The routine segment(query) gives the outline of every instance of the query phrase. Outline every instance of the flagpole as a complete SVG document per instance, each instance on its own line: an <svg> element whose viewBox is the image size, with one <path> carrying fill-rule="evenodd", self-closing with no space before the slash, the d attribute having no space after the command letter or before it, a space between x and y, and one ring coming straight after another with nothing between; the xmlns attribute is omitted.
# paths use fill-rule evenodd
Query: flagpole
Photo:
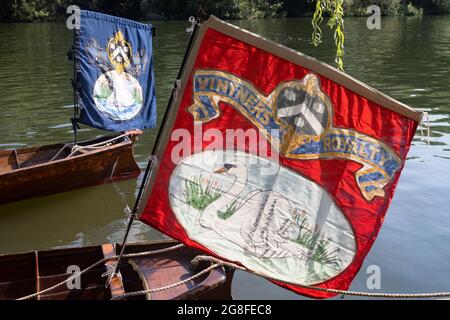
<svg viewBox="0 0 450 320"><path fill-rule="evenodd" d="M170 113L174 98L176 90L178 90L177 86L178 80L180 80L187 63L187 60L191 51L194 41L197 35L199 26L195 23L188 45L187 49L183 58L182 63L177 76L177 79L173 88L159 129L156 138L149 161L147 163L146 169L136 198L134 206L131 212L127 227L121 247L121 251L117 260L116 266L111 278L118 274L120 270L120 265L124 252L126 245L127 240L133 223L136 217L137 212L142 196L144 190L150 173L152 168L155 161L153 157L157 150L159 141L163 133L164 129L164 125Z"/></svg>
<svg viewBox="0 0 450 320"><path fill-rule="evenodd" d="M76 68L76 50L75 46L76 38L76 29L74 29L73 32L73 44L72 48L73 70L73 77L72 81L73 93L73 102L74 106L73 111L73 118L71 119L73 131L73 135L74 145L78 144L77 143L77 125L76 121L78 114L78 102L77 89Z"/></svg>

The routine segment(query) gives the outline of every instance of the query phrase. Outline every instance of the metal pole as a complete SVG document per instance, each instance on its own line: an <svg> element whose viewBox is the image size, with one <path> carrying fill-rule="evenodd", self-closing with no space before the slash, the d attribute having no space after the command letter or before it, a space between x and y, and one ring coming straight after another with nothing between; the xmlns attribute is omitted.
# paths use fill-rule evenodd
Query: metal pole
<svg viewBox="0 0 450 320"><path fill-rule="evenodd" d="M73 130L74 136L74 145L78 144L77 143L77 125L76 121L78 114L78 102L76 74L76 51L75 47L76 37L76 31L74 28L73 35L72 57L73 59L73 78L72 82L73 90L73 101L74 105L72 123Z"/></svg>

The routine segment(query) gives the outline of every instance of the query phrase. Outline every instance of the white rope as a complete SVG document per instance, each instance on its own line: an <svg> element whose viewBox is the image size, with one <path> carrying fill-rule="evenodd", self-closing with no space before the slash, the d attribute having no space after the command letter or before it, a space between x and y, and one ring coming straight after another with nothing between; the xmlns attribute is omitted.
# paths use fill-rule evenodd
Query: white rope
<svg viewBox="0 0 450 320"><path fill-rule="evenodd" d="M72 156L79 151L83 149L100 149L105 147L106 146L110 146L112 142L113 142L122 138L129 136L129 133L125 133L123 134L112 138L105 141L103 141L93 144L84 146L80 145L74 145L72 148L71 152L68 157Z"/></svg>
<svg viewBox="0 0 450 320"><path fill-rule="evenodd" d="M61 153L66 147L73 145L73 143L66 143L50 160L51 161L55 160Z"/></svg>
<svg viewBox="0 0 450 320"><path fill-rule="evenodd" d="M118 255L117 255L102 259L96 262L88 267L77 273L70 276L65 280L58 283L53 286L35 293L16 299L19 300L28 300L36 297L42 294L52 291L57 288L78 277L92 269L100 264L113 260L118 260ZM126 258L131 258L150 255L168 252L178 249L184 246L183 244L179 244L168 248L138 253L128 254L122 256Z"/></svg>
<svg viewBox="0 0 450 320"><path fill-rule="evenodd" d="M420 128L421 136L421 140L427 143L427 145L430 145L430 125L429 116L428 112L423 112L423 116L421 121L419 125L420 125L419 130ZM426 126L427 131L427 135L425 138L423 129L424 125L424 121Z"/></svg>
<svg viewBox="0 0 450 320"><path fill-rule="evenodd" d="M118 136L110 139L106 141L104 141L91 145L82 146L78 145L73 145L73 142L64 144L62 148L49 160L51 161L55 160L61 153L64 149L72 145L71 153L66 157L71 157L75 153L82 149L89 149L87 148L98 149L103 148L105 144L107 144L124 137L130 135L127 133Z"/></svg>
<svg viewBox="0 0 450 320"><path fill-rule="evenodd" d="M150 293L154 293L170 289L185 284L218 267L219 266L224 266L252 273L259 276L275 281L280 281L270 277L261 273L249 270L244 267L209 256L198 256L193 259L191 263L195 267L202 261L207 261L215 264L184 280L171 284L153 289L144 290L128 293L112 298L112 300L116 300ZM298 283L287 282L283 281L284 283L301 287L307 289L337 294L377 298L395 298L399 299L412 298L439 298L450 297L450 292L426 293L405 294L399 293L380 293L362 292L323 288L314 286L297 284Z"/></svg>
<svg viewBox="0 0 450 320"><path fill-rule="evenodd" d="M273 281L286 283L287 284L312 290L343 295L378 298L395 298L399 299L416 298L441 298L450 297L450 292L424 293L402 294L404 293L382 293L362 292L342 290L318 287L314 286L306 285L299 284L286 281L282 281L263 274L259 272L253 271L239 265L219 259L214 257L208 256L198 256L191 261L194 267L200 263L201 261L205 261L240 270L248 272L268 279Z"/></svg>
<svg viewBox="0 0 450 320"><path fill-rule="evenodd" d="M186 32L188 33L192 33L195 27L195 25L197 25L198 24L196 20L193 16L190 16L188 20L191 24L191 26L187 28L186 27Z"/></svg>
<svg viewBox="0 0 450 320"><path fill-rule="evenodd" d="M223 266L219 263L216 263L192 276L185 279L181 281L164 286L153 289L144 290L127 293L111 298L111 300L118 300L130 297L148 294L151 293L155 293L174 288L185 284L209 272L214 269Z"/></svg>
<svg viewBox="0 0 450 320"><path fill-rule="evenodd" d="M154 293L170 289L187 283L220 266L228 267L239 270L248 272L268 279L273 281L280 282L280 280L274 278L263 274L259 272L253 271L239 265L209 256L198 256L191 261L194 268L202 261L214 263L209 267L190 277L181 281L153 289L139 291L127 293L111 299L116 300L150 293ZM308 289L318 291L343 295L354 296L378 298L395 298L399 299L414 298L446 298L450 297L450 292L424 293L415 293L411 294L397 293L380 293L362 292L342 290L305 285L286 281L282 281L283 283ZM27 300L48 292L53 290L78 277L100 264L113 260L117 260L118 255L102 259L81 271L69 277L65 280L51 287L33 294L17 299L18 300ZM171 247L157 250L139 253L127 254L122 257L126 258L131 258L167 252L183 247L183 243Z"/></svg>

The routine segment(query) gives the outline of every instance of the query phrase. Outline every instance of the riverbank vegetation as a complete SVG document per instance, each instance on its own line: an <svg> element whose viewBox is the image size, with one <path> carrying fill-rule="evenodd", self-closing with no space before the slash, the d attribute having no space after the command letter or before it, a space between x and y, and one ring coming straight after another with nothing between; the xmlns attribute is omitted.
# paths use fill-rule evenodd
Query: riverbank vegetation
<svg viewBox="0 0 450 320"><path fill-rule="evenodd" d="M344 44L345 40L344 27L344 16L365 16L374 12L368 11L368 7L374 5L378 6L382 15L389 16L401 15L444 14L450 13L450 0L90 0L3 0L3 4L0 8L0 22L39 22L63 20L68 6L74 4L81 8L124 17L135 20L176 19L186 19L191 16L196 16L214 14L220 18L229 19L256 19L311 16L313 29L312 36L312 43L317 47L322 41L322 23L325 19L327 24L332 30L336 47L336 54L335 61L338 69L343 70Z"/></svg>
<svg viewBox="0 0 450 320"><path fill-rule="evenodd" d="M3 0L0 9L0 22L33 22L63 20L67 6L74 3L82 8L127 17L133 19L185 19L190 16L198 13L200 9L207 14L213 14L221 18L232 19L252 19L282 17L312 16L316 10L316 0L97 0L93 1L85 0ZM374 4L379 6L383 15L450 14L450 0L341 0L345 16L362 16L367 15L367 7ZM325 0L325 2L334 2L340 0Z"/></svg>

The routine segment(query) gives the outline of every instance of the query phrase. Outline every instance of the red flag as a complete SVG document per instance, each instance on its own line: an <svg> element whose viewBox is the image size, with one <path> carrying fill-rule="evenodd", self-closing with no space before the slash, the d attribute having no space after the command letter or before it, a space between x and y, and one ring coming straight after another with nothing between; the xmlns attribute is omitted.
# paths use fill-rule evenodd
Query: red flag
<svg viewBox="0 0 450 320"><path fill-rule="evenodd" d="M325 288L347 289L361 266L382 225L421 114L323 63L212 17L199 28L184 69L180 87L170 108L157 149L158 165L151 172L139 212L141 220L173 238L220 258L238 263L296 292L313 297L330 297L334 294L302 288L296 285L312 285Z"/></svg>

